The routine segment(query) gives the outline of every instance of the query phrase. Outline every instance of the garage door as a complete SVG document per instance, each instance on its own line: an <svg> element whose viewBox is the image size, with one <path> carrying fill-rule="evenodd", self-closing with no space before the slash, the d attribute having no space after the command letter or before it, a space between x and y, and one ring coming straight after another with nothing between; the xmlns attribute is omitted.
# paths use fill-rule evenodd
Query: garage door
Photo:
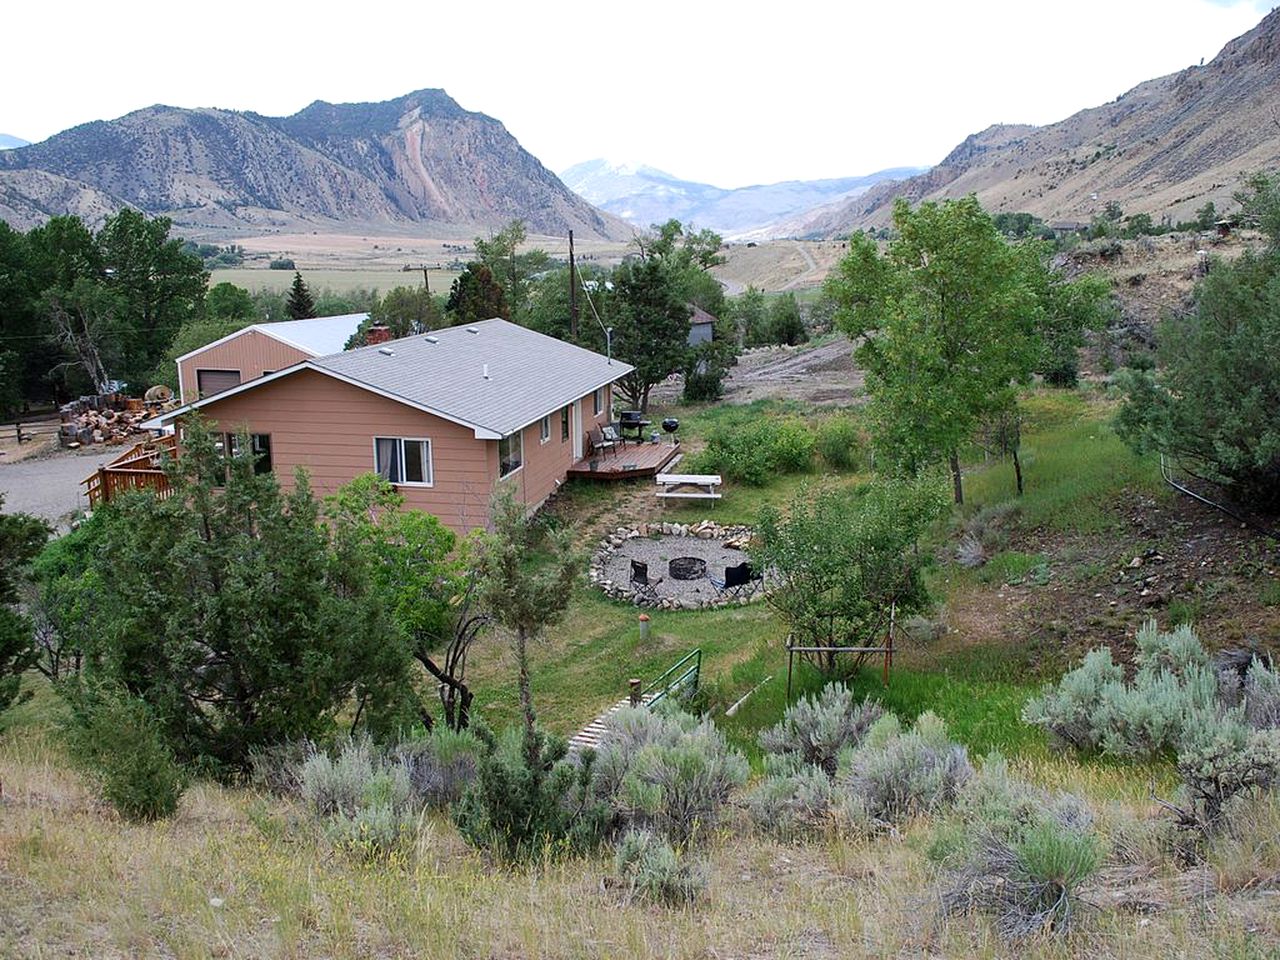
<svg viewBox="0 0 1280 960"><path fill-rule="evenodd" d="M199 398L205 398L239 385L241 383L240 370L197 369L197 383Z"/></svg>

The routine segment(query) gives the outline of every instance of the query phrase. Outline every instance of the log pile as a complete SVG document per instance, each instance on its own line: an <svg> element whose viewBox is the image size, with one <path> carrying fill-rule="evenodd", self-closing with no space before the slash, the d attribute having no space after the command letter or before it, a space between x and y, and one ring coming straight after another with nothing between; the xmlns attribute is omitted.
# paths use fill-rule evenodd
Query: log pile
<svg viewBox="0 0 1280 960"><path fill-rule="evenodd" d="M137 425L159 412L157 408L148 406L141 399L127 398L120 394L109 394L98 396L84 396L60 408L62 445L71 447L89 444L123 445L136 435L147 433Z"/></svg>

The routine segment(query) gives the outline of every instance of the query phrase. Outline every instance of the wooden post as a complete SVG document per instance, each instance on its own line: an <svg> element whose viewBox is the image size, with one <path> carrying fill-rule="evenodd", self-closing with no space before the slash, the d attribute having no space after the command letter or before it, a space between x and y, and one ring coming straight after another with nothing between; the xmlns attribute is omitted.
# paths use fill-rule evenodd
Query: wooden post
<svg viewBox="0 0 1280 960"><path fill-rule="evenodd" d="M642 701L641 682L640 678L633 678L629 680L629 702L632 707L639 707Z"/></svg>
<svg viewBox="0 0 1280 960"><path fill-rule="evenodd" d="M23 441L22 429L22 425L20 421L15 423L17 443L20 447Z"/></svg>
<svg viewBox="0 0 1280 960"><path fill-rule="evenodd" d="M574 247L573 231L569 230L569 260L570 326L571 338L576 340L578 333L578 307L576 289L576 269Z"/></svg>

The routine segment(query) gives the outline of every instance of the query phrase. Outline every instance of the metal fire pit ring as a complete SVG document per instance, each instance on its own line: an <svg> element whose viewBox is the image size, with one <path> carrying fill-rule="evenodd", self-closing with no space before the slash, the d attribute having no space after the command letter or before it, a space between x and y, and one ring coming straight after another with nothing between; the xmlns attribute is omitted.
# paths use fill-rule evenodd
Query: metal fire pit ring
<svg viewBox="0 0 1280 960"><path fill-rule="evenodd" d="M670 559L668 566L668 574L671 579L688 581L701 579L706 576L706 561L698 557L686 556Z"/></svg>

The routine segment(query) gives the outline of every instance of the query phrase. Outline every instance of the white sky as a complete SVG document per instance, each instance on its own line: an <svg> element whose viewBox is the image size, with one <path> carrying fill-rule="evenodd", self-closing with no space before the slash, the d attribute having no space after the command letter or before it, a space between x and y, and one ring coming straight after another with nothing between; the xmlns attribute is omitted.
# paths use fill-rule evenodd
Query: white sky
<svg viewBox="0 0 1280 960"><path fill-rule="evenodd" d="M934 164L967 135L996 122L1048 123L1114 98L1138 83L1212 58L1226 42L1257 24L1272 0L1006 0L782 3L740 0L542 2L292 3L181 3L14 0L5 8L0 131L36 141L75 124L114 117L156 102L185 107L216 106L283 116L317 99L339 102L386 100L425 87L442 87L465 108L494 116L551 170L596 157L651 164L680 177L726 186L863 174L889 166Z"/></svg>

